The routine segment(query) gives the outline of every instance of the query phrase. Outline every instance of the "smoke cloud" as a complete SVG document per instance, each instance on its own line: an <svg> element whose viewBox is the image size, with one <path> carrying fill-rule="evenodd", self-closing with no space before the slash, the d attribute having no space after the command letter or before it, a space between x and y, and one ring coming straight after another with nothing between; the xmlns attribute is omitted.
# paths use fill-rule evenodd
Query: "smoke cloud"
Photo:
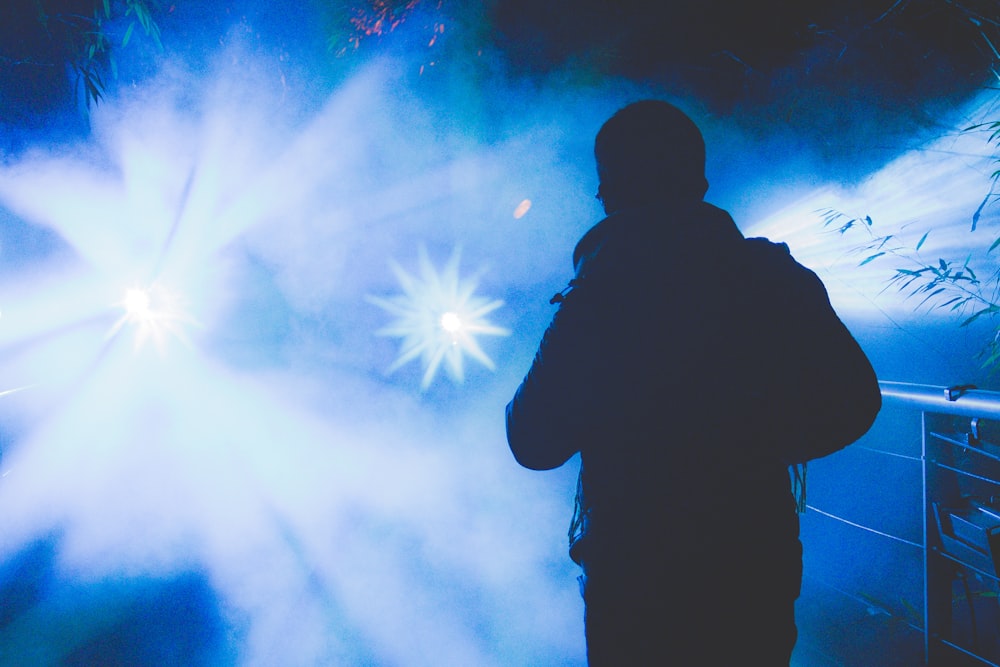
<svg viewBox="0 0 1000 667"><path fill-rule="evenodd" d="M317 80L234 38L224 49L159 62L155 76L122 89L92 112L92 133L83 141L34 144L0 166L0 345L2 477L0 481L0 594L12 602L0 621L0 664L272 664L505 665L583 664L582 604L564 539L575 487L575 462L545 476L518 468L507 451L502 413L552 312L547 300L569 280L571 246L600 216L590 144L601 122L628 101L662 92L626 81L508 78L499 59L486 79L458 76L452 89L430 79L423 53L395 53L360 64L323 95L310 87ZM882 230L927 222L942 254L964 251L962 211L974 211L985 192L965 175L986 163L983 151L952 138L908 154L850 189L808 177L809 156L788 150L788 138L759 141L727 134L725 123L690 106L709 138L711 200L732 210L744 231L789 241L797 257L822 273L847 320L862 323L887 316L888 306L872 306L876 272L844 260L843 237L823 229L815 210L836 206L873 215ZM376 335L392 318L372 300L405 293L392 263L416 275L421 246L438 271L459 247L461 284L484 299L505 301L489 318L512 335L476 339L496 368L467 362L462 384L439 372L425 390L420 358L387 372L400 353L398 340ZM139 312L126 307L129 288L149 297Z"/></svg>

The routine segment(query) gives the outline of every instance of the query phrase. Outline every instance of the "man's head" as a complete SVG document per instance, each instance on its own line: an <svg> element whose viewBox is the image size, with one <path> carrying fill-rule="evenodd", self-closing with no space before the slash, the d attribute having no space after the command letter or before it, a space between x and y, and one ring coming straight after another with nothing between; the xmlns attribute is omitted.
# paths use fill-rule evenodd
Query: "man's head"
<svg viewBox="0 0 1000 667"><path fill-rule="evenodd" d="M708 187L704 174L705 164L705 144L700 131L691 119L675 106L659 100L644 100L628 105L617 112L602 126L595 139L595 155L600 183L598 194L609 214L624 208L666 201L702 199Z"/></svg>

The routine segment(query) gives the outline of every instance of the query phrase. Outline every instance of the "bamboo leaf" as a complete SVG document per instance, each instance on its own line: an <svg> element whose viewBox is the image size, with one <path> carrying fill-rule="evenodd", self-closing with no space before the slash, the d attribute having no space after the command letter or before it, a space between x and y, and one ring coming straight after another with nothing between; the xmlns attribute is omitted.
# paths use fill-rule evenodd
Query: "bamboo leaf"
<svg viewBox="0 0 1000 667"><path fill-rule="evenodd" d="M860 262L858 266L863 266L867 264L877 258L886 254L885 252L879 252L869 256Z"/></svg>
<svg viewBox="0 0 1000 667"><path fill-rule="evenodd" d="M963 327L967 326L975 321L982 316L1000 313L1000 308L996 305L991 305L976 312L959 325Z"/></svg>
<svg viewBox="0 0 1000 667"><path fill-rule="evenodd" d="M160 35L160 29L156 23L152 23L151 28L150 35L159 50L163 51L163 46Z"/></svg>
<svg viewBox="0 0 1000 667"><path fill-rule="evenodd" d="M953 304L958 301L962 301L962 297L956 296L938 305L939 308L943 308Z"/></svg>
<svg viewBox="0 0 1000 667"><path fill-rule="evenodd" d="M918 252L926 240L929 234L929 231L925 233L924 234L916 245L915 250Z"/></svg>
<svg viewBox="0 0 1000 667"><path fill-rule="evenodd" d="M965 307L972 299L971 297L967 297L952 305L951 311L957 311Z"/></svg>
<svg viewBox="0 0 1000 667"><path fill-rule="evenodd" d="M982 365L983 368L990 368L1000 362L1000 345L992 341L983 352L984 357L988 353L989 353Z"/></svg>
<svg viewBox="0 0 1000 667"><path fill-rule="evenodd" d="M937 295L945 291L945 288L938 288L926 296L924 298L918 305L917 308L921 307L931 299Z"/></svg>
<svg viewBox="0 0 1000 667"><path fill-rule="evenodd" d="M124 35L122 42L122 46L123 48L127 46L132 35L135 26L135 22L131 22L129 25Z"/></svg>
<svg viewBox="0 0 1000 667"><path fill-rule="evenodd" d="M92 101L96 104L100 102L103 98L101 90L94 81L89 73L84 75L85 95L86 103L89 108L91 101Z"/></svg>
<svg viewBox="0 0 1000 667"><path fill-rule="evenodd" d="M880 241L877 245L878 249L880 249L884 247L888 242L890 240L893 238L893 235L888 235L884 237L881 237Z"/></svg>
<svg viewBox="0 0 1000 667"><path fill-rule="evenodd" d="M993 193L991 192L986 195L972 216L972 220L971 231L975 231L984 208L990 200Z"/></svg>
<svg viewBox="0 0 1000 667"><path fill-rule="evenodd" d="M937 288L939 281L932 281L922 286L918 289L918 293L925 293Z"/></svg>

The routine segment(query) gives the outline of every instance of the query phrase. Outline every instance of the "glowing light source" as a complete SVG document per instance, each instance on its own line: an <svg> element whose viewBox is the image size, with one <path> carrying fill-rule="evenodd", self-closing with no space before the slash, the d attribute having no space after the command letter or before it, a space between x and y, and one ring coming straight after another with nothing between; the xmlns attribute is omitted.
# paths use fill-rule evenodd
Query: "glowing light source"
<svg viewBox="0 0 1000 667"><path fill-rule="evenodd" d="M462 322L460 317L455 313L450 311L443 314L440 321L441 327L446 331L453 334L459 332L462 328Z"/></svg>
<svg viewBox="0 0 1000 667"><path fill-rule="evenodd" d="M476 335L507 336L510 332L489 322L485 316L504 304L499 300L489 300L474 295L477 284L474 278L460 279L458 268L460 255L457 249L440 273L432 265L425 250L421 247L419 257L420 278L412 276L395 263L391 265L405 293L389 298L368 297L370 301L398 317L392 324L376 332L380 335L403 338L398 357L388 370L392 372L418 357L422 359L425 369L421 385L422 390L428 388L442 363L453 381L460 384L464 379L463 358L467 354L492 371L496 367L476 341Z"/></svg>
<svg viewBox="0 0 1000 667"><path fill-rule="evenodd" d="M399 136L381 118L399 96L371 94L380 78L350 80L314 116L276 86L243 87L261 67L242 57L212 59L235 64L235 81L180 77L181 91L167 84L118 108L111 99L94 116L111 115L94 139L111 139L64 158L65 148L0 167L0 193L6 230L8 210L62 237L50 258L27 248L21 270L4 247L0 372L6 389L35 381L41 390L3 398L5 439L18 438L0 469L0 565L9 571L42 539L59 556L53 588L2 631L6 663L29 664L36 653L38 618L62 655L105 638L106 623L75 624L95 599L116 615L122 598L187 572L210 578L215 594L203 604L225 611L201 637L245 663L265 663L278 652L295 664L406 664L417 649L441 664L489 664L498 650L519 664L553 662L520 653L535 643L516 627L482 639L475 628L508 628L508 570L485 558L465 566L466 553L497 553L534 535L515 522L496 522L500 530L469 536L483 503L524 514L503 500L512 488L504 475L470 475L449 447L426 447L425 419L400 392L390 391L371 401L381 384L357 373L357 363L315 363L359 352L328 332L351 325L348 313L315 309L365 293L402 294L395 281L376 293L369 270L347 277L345 256L366 247L379 253L370 224L398 211L412 211L450 191L427 187L439 170L416 179L404 160L390 173L368 159L376 146L425 148L419 134ZM437 344L461 353L496 302L469 297L462 307L441 305L427 317ZM167 333L194 333L184 324L195 321L206 330L205 344L178 350ZM414 548L434 556L415 593L409 572ZM300 398L304 376L310 388L329 393L333 412ZM457 401L444 406L478 420L477 401ZM448 292L428 284L413 261L417 295ZM465 590L501 605L476 605L469 623ZM167 343L169 364L151 353L150 340ZM285 127L277 110L295 109L294 126ZM548 604L556 585L541 585L537 596ZM364 631L344 642L345 622ZM450 585L456 567L463 572L461 591ZM414 386L425 369L413 363ZM450 507L443 524L434 508ZM395 218L416 226L421 216ZM133 341L147 353L130 355ZM182 109L170 108L176 90ZM253 345L250 365L241 352Z"/></svg>
<svg viewBox="0 0 1000 667"><path fill-rule="evenodd" d="M126 325L131 325L136 329L135 340L136 349L141 347L147 339L152 339L157 348L162 351L168 334L185 342L187 338L182 324L194 324L194 319L181 308L181 299L177 294L157 284L148 288L134 287L127 289L121 301L113 304L124 311L108 333L109 338L113 337Z"/></svg>
<svg viewBox="0 0 1000 667"><path fill-rule="evenodd" d="M150 308L150 300L148 291L140 288L131 288L126 291L122 304L126 312L126 316L129 321L137 322L151 319L152 315Z"/></svg>

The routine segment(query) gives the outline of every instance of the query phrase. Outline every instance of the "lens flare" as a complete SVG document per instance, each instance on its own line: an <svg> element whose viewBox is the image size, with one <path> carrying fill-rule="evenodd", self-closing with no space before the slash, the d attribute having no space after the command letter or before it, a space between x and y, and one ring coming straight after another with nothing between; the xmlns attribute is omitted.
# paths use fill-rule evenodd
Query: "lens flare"
<svg viewBox="0 0 1000 667"><path fill-rule="evenodd" d="M380 335L403 338L399 355L389 369L390 373L414 359L421 357L425 370L421 384L422 390L429 387L442 363L453 381L460 384L464 379L464 356L468 355L492 371L496 367L477 342L476 335L508 336L510 332L491 323L485 316L504 304L499 300L487 300L474 294L477 284L474 279L461 279L458 269L460 252L456 249L440 274L431 263L425 249L421 248L419 255L420 278L414 277L396 264L391 265L405 293L389 298L368 297L370 301L397 317L393 323L377 332Z"/></svg>
<svg viewBox="0 0 1000 667"><path fill-rule="evenodd" d="M158 350L162 352L169 336L187 343L186 327L196 323L192 316L183 309L181 299L178 294L158 284L147 288L135 287L127 289L122 299L114 305L124 311L109 332L108 337L112 338L128 325L135 329L135 349L141 348L147 340L152 340Z"/></svg>
<svg viewBox="0 0 1000 667"><path fill-rule="evenodd" d="M523 199L518 205L515 209L512 216L516 219L521 219L527 214L531 207L532 203L530 199Z"/></svg>

